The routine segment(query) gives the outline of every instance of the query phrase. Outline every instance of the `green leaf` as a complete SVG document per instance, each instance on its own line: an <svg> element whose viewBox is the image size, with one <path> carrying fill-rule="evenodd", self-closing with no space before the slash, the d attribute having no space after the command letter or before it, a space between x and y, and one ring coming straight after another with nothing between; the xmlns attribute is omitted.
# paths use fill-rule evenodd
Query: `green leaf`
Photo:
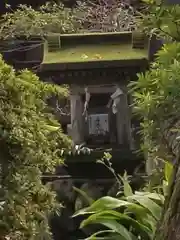
<svg viewBox="0 0 180 240"><path fill-rule="evenodd" d="M137 202L144 207L150 211L148 212L152 212L151 213L155 218L155 219L159 220L161 215L162 208L157 204L149 198L145 196L142 196L134 195L129 197L128 196L128 200L133 200Z"/></svg>
<svg viewBox="0 0 180 240"><path fill-rule="evenodd" d="M55 211L61 205L56 202L56 196L54 191L52 191L53 187L42 182L42 173L52 174L57 166L64 163L59 153L61 149L68 149L71 142L67 136L60 131L57 131L56 125L61 130L61 125L50 112L46 101L49 96L56 96L51 83L45 87L43 82L33 73L28 70L17 72L11 67L4 63L0 55L0 94L1 98L0 105L0 109L1 129L7 132L6 136L1 136L1 167L6 171L0 173L1 177L6 177L6 181L3 181L3 187L0 186L0 194L3 198L3 204L0 198L0 219L4 222L4 226L0 227L6 233L0 233L2 238L8 236L15 239L34 239L34 235L38 239L50 239L51 235L49 231L47 215ZM53 134L49 134L52 130Z"/></svg>
<svg viewBox="0 0 180 240"><path fill-rule="evenodd" d="M123 177L121 176L119 176L121 180L123 183L124 192L124 196L128 197L129 196L133 195L133 192L128 180L128 178L126 172L125 172Z"/></svg>
<svg viewBox="0 0 180 240"><path fill-rule="evenodd" d="M93 235L83 240L119 240L120 238L119 234L117 234L113 233L113 230L112 233L109 234L108 235L108 236L101 237L97 237L94 233L95 236L93 236ZM135 240L139 240L134 236L132 236L132 239ZM121 240L123 240L124 240L124 238L122 239L122 237L121 236Z"/></svg>
<svg viewBox="0 0 180 240"><path fill-rule="evenodd" d="M98 239L101 240L99 239L106 240L104 239L108 240L109 239L110 240L110 237L99 237L97 236L105 233L114 233L114 231L112 230L105 230L103 231L99 231L93 234L89 237L83 240L94 240Z"/></svg>
<svg viewBox="0 0 180 240"><path fill-rule="evenodd" d="M147 3L145 4L150 4L150 5L154 4L155 0L142 0L140 1Z"/></svg>
<svg viewBox="0 0 180 240"><path fill-rule="evenodd" d="M140 205L136 204L135 205L131 205L127 206L127 209L126 207L125 212L129 213L133 213L136 217L139 216L137 217L141 216L139 217L145 217L149 212L147 209Z"/></svg>
<svg viewBox="0 0 180 240"><path fill-rule="evenodd" d="M108 230L106 231L102 231L96 233L85 239L83 240L120 240L118 239L124 240L124 238L122 238L119 234L115 233L113 232L115 231ZM104 232L104 233L108 232L107 233L108 236L101 237L97 237L97 234L102 234ZM139 239L130 232L130 234L132 238L132 240L137 240ZM108 233L109 231L109 235Z"/></svg>
<svg viewBox="0 0 180 240"><path fill-rule="evenodd" d="M127 216L125 214L119 213L119 214L118 216L118 212L110 210L108 211L104 211L93 214L86 219L81 223L80 228L84 228L86 226L90 224L94 224L94 222L98 221L96 220L101 221L101 219L116 220L121 219L123 218L124 220ZM114 212L116 213L113 213Z"/></svg>
<svg viewBox="0 0 180 240"><path fill-rule="evenodd" d="M98 211L98 212L104 210L113 209L122 207L126 207L131 205L132 206L136 206L137 204L130 202L125 201L111 197L107 196L105 197L103 197L94 202L91 206L80 210L73 215L73 217L80 215L89 214L94 213Z"/></svg>
<svg viewBox="0 0 180 240"><path fill-rule="evenodd" d="M163 204L165 199L164 196L162 194L154 193L147 192L143 192L135 191L135 195L145 196L153 200L156 200L162 202Z"/></svg>
<svg viewBox="0 0 180 240"><path fill-rule="evenodd" d="M132 240L132 236L130 232L122 225L117 222L118 221L105 219L100 219L100 222L99 220L95 221L94 220L94 224L101 224L112 230L120 235L119 238L122 237L123 239L124 240Z"/></svg>
<svg viewBox="0 0 180 240"><path fill-rule="evenodd" d="M130 226L134 227L134 229L136 229L144 238L148 239L152 236L151 235L150 229L145 226L139 222L132 218L126 214L124 213L120 213L116 211L112 210L107 210L109 211L104 211L94 214L93 214L87 218L87 219L82 222L80 227L82 228L90 224L95 224L93 223L99 221L100 224L102 222L100 221L105 219L112 220L116 220L120 223L124 224L128 224Z"/></svg>
<svg viewBox="0 0 180 240"><path fill-rule="evenodd" d="M152 235L154 234L156 229L157 221L154 217L148 214L144 217L142 216L140 216L137 220L143 224L144 225L148 227L148 229L152 230L151 231L151 235Z"/></svg>
<svg viewBox="0 0 180 240"><path fill-rule="evenodd" d="M59 126L57 127L58 126L47 125L42 126L47 130L51 132L57 131L61 128Z"/></svg>
<svg viewBox="0 0 180 240"><path fill-rule="evenodd" d="M173 166L170 162L166 161L165 166L165 178L169 185L169 183L170 183L173 170Z"/></svg>

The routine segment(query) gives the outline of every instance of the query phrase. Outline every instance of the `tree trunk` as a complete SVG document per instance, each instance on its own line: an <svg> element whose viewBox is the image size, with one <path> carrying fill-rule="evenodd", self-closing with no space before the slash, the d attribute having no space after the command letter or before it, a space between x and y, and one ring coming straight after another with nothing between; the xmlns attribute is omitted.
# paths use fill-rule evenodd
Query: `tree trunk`
<svg viewBox="0 0 180 240"><path fill-rule="evenodd" d="M158 227L155 235L154 240L180 240L180 157L179 150L180 144L179 140L180 132L178 131L174 132L174 129L178 129L178 126L180 126L180 122L179 120L174 123L174 121L171 122L164 132L164 136L176 159L173 172L171 183L169 187L169 191L168 196L166 199L163 211L161 220Z"/></svg>

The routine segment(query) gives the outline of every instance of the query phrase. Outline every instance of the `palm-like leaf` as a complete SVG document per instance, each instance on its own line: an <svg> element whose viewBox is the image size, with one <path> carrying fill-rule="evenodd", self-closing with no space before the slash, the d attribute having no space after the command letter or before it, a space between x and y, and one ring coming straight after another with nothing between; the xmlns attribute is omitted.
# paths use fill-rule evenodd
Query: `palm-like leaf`
<svg viewBox="0 0 180 240"><path fill-rule="evenodd" d="M100 224L107 228L107 229L111 231L106 232L102 231L96 233L90 236L87 240L98 239L113 239L132 240L140 238L149 240L153 239L156 224L160 217L161 211L161 205L165 199L159 194L145 192L143 195L143 192L136 192L135 194L125 197L124 200L111 197L102 197L96 201L90 206L81 210L74 214L74 217L80 215L90 214L90 216L81 223L81 228L94 224ZM98 237L101 233L105 235Z"/></svg>

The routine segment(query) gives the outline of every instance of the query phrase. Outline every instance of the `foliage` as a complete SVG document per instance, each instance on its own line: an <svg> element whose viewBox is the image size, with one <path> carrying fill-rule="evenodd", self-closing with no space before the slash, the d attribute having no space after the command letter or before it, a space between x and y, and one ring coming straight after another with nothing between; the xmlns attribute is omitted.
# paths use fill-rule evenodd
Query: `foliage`
<svg viewBox="0 0 180 240"><path fill-rule="evenodd" d="M64 7L64 5L60 3L59 4L53 3L53 4L49 2L39 8L39 10L35 10L30 6L23 5L21 4L17 10L9 12L2 16L0 27L1 38L6 38L18 36L26 36L28 37L33 35L40 36L44 36L48 33L72 33L77 31L78 26L78 22L76 21L72 10Z"/></svg>
<svg viewBox="0 0 180 240"><path fill-rule="evenodd" d="M172 40L179 41L180 39L180 20L179 22L180 16L180 5L178 4L172 4L168 5L163 2L165 1L159 0L144 0L145 3L146 1L147 7L145 15L141 13L140 16L141 21L139 22L141 26L147 34L148 35L152 35L152 34L156 35L161 38L165 39L167 41Z"/></svg>
<svg viewBox="0 0 180 240"><path fill-rule="evenodd" d="M180 166L179 151L179 141L180 137L179 130L179 108L180 104L179 93L179 75L180 77L179 66L180 61L179 57L180 49L179 40L180 36L179 31L179 23L180 5L168 5L158 4L158 1L152 1L149 6L149 16L143 16L143 26L146 32L151 30L151 34L153 33L159 37L163 38L164 42L169 43L164 45L163 49L158 53L158 57L155 63L151 66L150 70L144 76L140 76L139 80L135 88L137 87L137 92L135 96L137 111L143 119L143 132L145 141L148 160L154 163L153 159L162 158L173 161L175 166L173 171L173 175L164 206L163 213L156 232L154 239L162 240L177 239L179 238L179 228L178 228L180 220L179 215L179 186L180 182L179 173ZM167 156L169 152L172 156ZM143 105L144 100L146 104ZM145 105L147 109L145 111ZM145 113L145 119L143 116Z"/></svg>
<svg viewBox="0 0 180 240"><path fill-rule="evenodd" d="M34 35L45 36L49 33L73 33L78 32L101 31L125 31L132 30L135 25L135 16L134 9L126 4L123 4L117 0L112 0L110 1L99 1L95 4L92 2L78 2L77 6L71 9L66 7L61 3L56 4L56 3L49 2L42 6L38 10L34 10L31 6L20 5L18 9L14 11L8 6L10 12L2 16L0 26L0 37L6 39L10 37L13 38L16 36L26 36L28 37Z"/></svg>
<svg viewBox="0 0 180 240"><path fill-rule="evenodd" d="M123 185L123 194L119 192L116 198L111 197L107 196L94 201L81 191L78 191L89 203L90 206L80 210L75 213L73 217L79 216L83 216L87 218L81 222L80 228L84 228L90 225L98 224L102 225L101 230L96 232L86 239L88 240L92 239L127 239L131 240L140 239L153 239L156 229L157 222L160 218L162 207L164 203L164 197L167 193L167 188L170 183L170 179L172 174L172 165L166 161L165 165L164 176L163 181L159 184L158 188L154 186L150 188L151 192L147 190L149 190L149 185L153 185L149 182L141 191L133 191L129 183L128 178L126 174L122 177L116 174L116 179L120 185L120 180ZM108 168L113 174L115 176L112 166L109 162L111 157L109 153L105 153L105 156L102 158L101 163L108 167ZM121 194L121 197L118 195Z"/></svg>
<svg viewBox="0 0 180 240"><path fill-rule="evenodd" d="M156 174L152 174L149 178L147 182L142 190L148 192L154 192L154 191L158 193L164 195L162 196L167 197L169 189L169 187L171 184L174 168L173 164L169 163L171 162L166 161L165 163L164 161L164 169L159 173L157 170Z"/></svg>
<svg viewBox="0 0 180 240"><path fill-rule="evenodd" d="M172 141L172 135L177 135L178 129L172 129L167 133L168 128L178 119L179 97L177 89L179 84L178 78L179 72L178 73L179 55L179 44L175 41L179 41L180 34L180 24L179 19L180 9L180 5L169 5L163 4L163 1L146 0L148 8L146 14L141 14L141 18L140 25L148 35L154 35L164 40L167 44L165 44L162 50L158 52L156 60L150 67L150 70L143 74L138 75L139 78L137 82L129 85L134 96L135 102L135 111L143 120L142 127L145 146L143 146L147 152L148 158L160 159L164 158L169 160L173 158L172 154L170 157L169 153L176 154L178 142L177 140L175 145ZM167 134L171 142L170 146L167 138ZM173 150L172 147L172 142L173 144ZM171 150L170 152L169 146Z"/></svg>
<svg viewBox="0 0 180 240"><path fill-rule="evenodd" d="M180 43L175 43L170 43L163 46L163 49L158 52L156 61L151 64L150 70L145 73L138 74L138 81L130 84L132 94L133 94L135 104L134 105L135 112L142 118L142 133L144 140L144 149L149 155L153 159L158 159L173 160L173 154L177 155L179 143L176 139L178 137L179 133L178 127L176 128L175 124L179 118L180 100L180 96L179 92L180 82L179 78L180 74Z"/></svg>
<svg viewBox="0 0 180 240"><path fill-rule="evenodd" d="M96 224L100 224L106 228L102 228L102 230L97 232L93 234L87 238L88 240L93 239L126 239L130 240L139 239L152 239L156 229L156 224L160 217L161 212L161 208L164 202L164 196L158 193L142 192L133 192L127 181L124 187L124 196L120 198L115 198L107 196L101 198L94 202L88 207L80 210L74 214L74 217L79 216L83 216L90 215L81 223L80 228L83 228L89 225ZM128 190L131 189L131 191Z"/></svg>
<svg viewBox="0 0 180 240"><path fill-rule="evenodd" d="M36 75L27 70L17 73L0 58L0 142L1 146L0 161L0 167L1 171L0 180L0 234L1 238L20 240L49 239L50 237L47 220L48 214L56 207L55 196L48 186L42 184L41 177L44 172L54 171L54 167L63 161L61 154L61 149L66 149L70 142L68 138L62 133L61 127L51 114L49 109L45 101L49 97L55 94L61 98L67 94L66 89L54 85L42 83Z"/></svg>
<svg viewBox="0 0 180 240"><path fill-rule="evenodd" d="M107 1L105 0L99 0L95 2L91 1L87 2L79 2L77 6L75 11L75 15L77 18L81 23L82 27L81 27L83 31L102 32L130 31L134 29L136 24L135 23L135 9L124 1L114 0Z"/></svg>

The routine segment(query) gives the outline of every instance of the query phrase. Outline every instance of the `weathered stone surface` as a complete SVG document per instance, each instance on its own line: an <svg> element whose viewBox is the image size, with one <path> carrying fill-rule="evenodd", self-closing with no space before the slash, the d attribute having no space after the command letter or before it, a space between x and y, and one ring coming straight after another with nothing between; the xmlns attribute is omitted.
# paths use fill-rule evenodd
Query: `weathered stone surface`
<svg viewBox="0 0 180 240"><path fill-rule="evenodd" d="M97 181L93 180L89 180L89 181L83 184L82 185L80 189L81 190L87 194L87 196L88 196L94 200L96 200L103 196L103 192L105 187L99 184ZM89 205L85 198L79 194L78 194L75 201L75 211L76 211L88 206Z"/></svg>
<svg viewBox="0 0 180 240"><path fill-rule="evenodd" d="M75 221L70 217L73 215L74 211L74 207L75 193L73 190L73 180L68 178L69 179L64 178L66 179L61 179L53 181L52 184L52 188L57 194L57 198L60 203L62 203L64 207L61 210L59 215L55 214L52 214L49 221L50 223L51 230L53 234L53 239L56 240L68 240L71 232L73 232L77 229L77 225ZM58 169L59 173L63 176L68 175L68 173L63 167L59 167Z"/></svg>
<svg viewBox="0 0 180 240"><path fill-rule="evenodd" d="M97 65L99 67L95 68L91 68L83 70L76 69L72 70L64 71L63 70L59 71L52 71L38 72L39 77L44 81L52 81L57 84L74 84L74 83L78 84L82 86L85 84L87 85L90 84L103 84L107 83L112 84L112 82L117 82L121 83L125 81L126 83L129 79L134 80L138 77L135 75L139 72L144 71L147 69L148 63L143 63L132 66L127 67L127 66L118 67L114 66L101 67ZM128 70L131 69L131 71Z"/></svg>

